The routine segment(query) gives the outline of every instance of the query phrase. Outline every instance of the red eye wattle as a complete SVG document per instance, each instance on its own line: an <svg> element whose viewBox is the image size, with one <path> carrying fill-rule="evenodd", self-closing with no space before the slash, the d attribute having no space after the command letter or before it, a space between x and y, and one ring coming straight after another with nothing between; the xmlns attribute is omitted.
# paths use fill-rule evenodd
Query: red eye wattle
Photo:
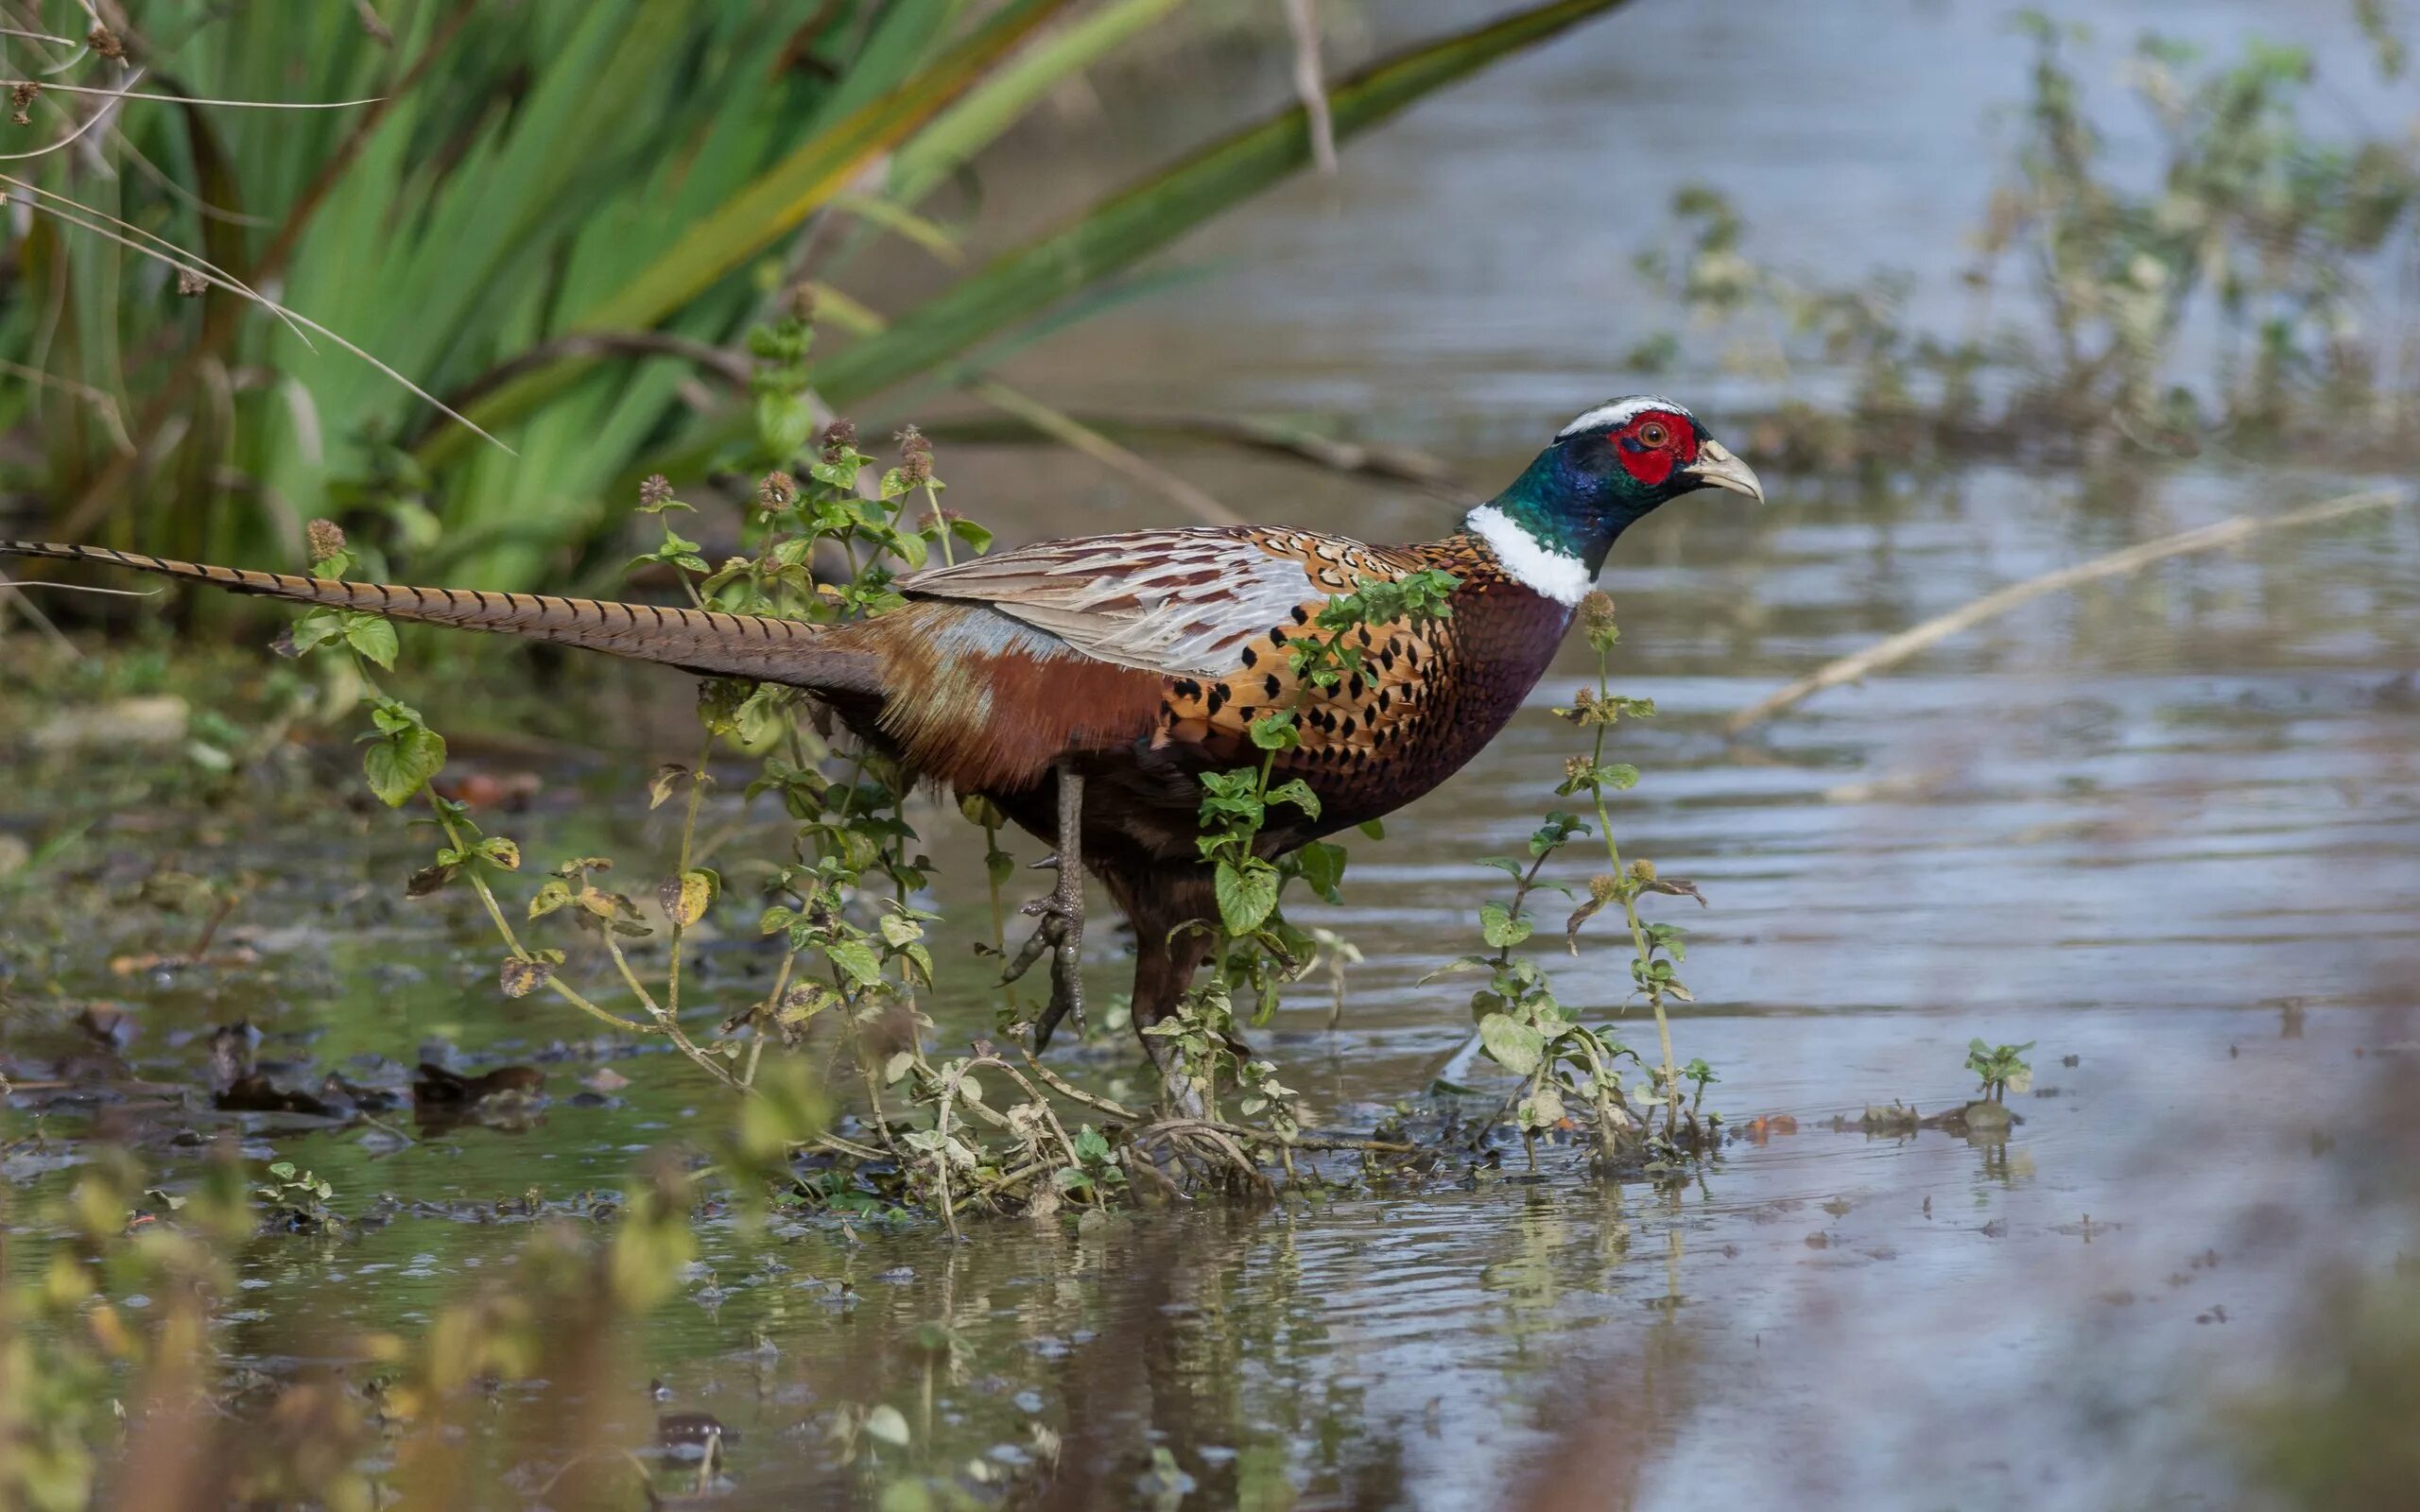
<svg viewBox="0 0 2420 1512"><path fill-rule="evenodd" d="M1616 458L1633 478L1649 487L1664 487L1680 468L1696 460L1695 430L1684 419L1660 410L1637 418L1628 426L1606 434Z"/></svg>

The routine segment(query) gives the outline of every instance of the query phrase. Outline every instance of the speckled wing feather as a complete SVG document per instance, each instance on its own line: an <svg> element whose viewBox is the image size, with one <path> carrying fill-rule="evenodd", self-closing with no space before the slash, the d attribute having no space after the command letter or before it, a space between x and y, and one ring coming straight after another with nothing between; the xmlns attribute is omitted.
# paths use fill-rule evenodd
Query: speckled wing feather
<svg viewBox="0 0 2420 1512"><path fill-rule="evenodd" d="M1202 528L1149 531L1043 541L962 564L908 575L898 585L908 596L977 602L1045 633L1097 660L1170 678L1214 678L1235 669L1244 646L1289 619L1296 608L1352 591L1358 578L1397 576L1415 566L1405 554L1309 532L1258 527Z"/></svg>

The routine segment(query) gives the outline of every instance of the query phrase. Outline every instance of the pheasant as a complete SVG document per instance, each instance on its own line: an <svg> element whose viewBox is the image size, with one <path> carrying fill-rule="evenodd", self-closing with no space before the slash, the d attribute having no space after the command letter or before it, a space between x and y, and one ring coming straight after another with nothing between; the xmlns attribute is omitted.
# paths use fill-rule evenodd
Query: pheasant
<svg viewBox="0 0 2420 1512"><path fill-rule="evenodd" d="M1572 420L1512 483L1439 541L1381 547L1310 530L1260 526L1165 529L1048 541L898 578L905 606L873 619L828 625L652 605L318 579L163 559L94 547L0 541L0 554L105 562L240 592L576 645L714 676L758 679L809 690L858 736L962 794L981 795L1056 850L1057 881L1036 938L1052 949L1053 999L1036 1028L1037 1050L1081 996L1077 968L1085 868L1099 879L1138 935L1131 1015L1139 1031L1171 1013L1210 948L1187 921L1217 917L1212 876L1198 848L1201 774L1259 760L1248 728L1265 713L1296 709L1300 747L1276 754L1272 782L1301 778L1319 799L1317 814L1277 809L1256 843L1266 858L1388 813L1434 789L1492 740L1540 679L1617 536L1666 501L1708 486L1763 499L1757 477L1679 403L1642 395L1601 404ZM1356 627L1360 670L1330 688L1298 687L1288 644L1321 632L1315 618L1330 598L1432 568L1453 575L1449 616Z"/></svg>

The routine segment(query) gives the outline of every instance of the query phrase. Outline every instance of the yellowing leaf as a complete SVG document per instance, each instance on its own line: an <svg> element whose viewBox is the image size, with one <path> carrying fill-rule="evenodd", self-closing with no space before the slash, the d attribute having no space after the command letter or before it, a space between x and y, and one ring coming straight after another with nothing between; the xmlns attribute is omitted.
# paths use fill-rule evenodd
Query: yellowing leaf
<svg viewBox="0 0 2420 1512"><path fill-rule="evenodd" d="M694 868L664 883L659 890L659 901L667 916L677 927L688 928L700 920L719 894L719 879L717 873L705 868Z"/></svg>

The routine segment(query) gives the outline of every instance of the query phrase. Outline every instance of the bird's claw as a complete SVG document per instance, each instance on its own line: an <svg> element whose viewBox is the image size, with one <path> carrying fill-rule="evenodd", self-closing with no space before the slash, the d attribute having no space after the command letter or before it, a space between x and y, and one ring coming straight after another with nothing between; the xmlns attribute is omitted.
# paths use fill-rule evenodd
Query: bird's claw
<svg viewBox="0 0 2420 1512"><path fill-rule="evenodd" d="M1080 1034L1084 1027L1084 1008L1080 967L1082 915L1081 905L1052 894L1024 905L1021 912L1038 916L1041 921L1002 975L1003 986L1023 976L1046 951L1051 956L1051 995L1035 1025L1035 1051L1045 1049L1059 1023L1072 1012Z"/></svg>
<svg viewBox="0 0 2420 1512"><path fill-rule="evenodd" d="M1065 902L1054 894L1033 900L1020 906L1021 914L1039 918L1040 921L1016 954L1005 968L999 984L1005 986L1021 979L1046 952L1057 947L1072 927L1080 927L1080 911L1070 911Z"/></svg>
<svg viewBox="0 0 2420 1512"><path fill-rule="evenodd" d="M1080 843L1081 779L1063 766L1059 773L1060 847L1047 863L1059 871L1058 885L1051 893L1023 904L1020 911L1040 920L1033 932L1003 973L1002 986L1022 977L1046 950L1051 954L1052 995L1035 1024L1034 1049L1045 1049L1058 1024L1072 1012L1080 1033L1085 1025L1080 956L1084 915Z"/></svg>

